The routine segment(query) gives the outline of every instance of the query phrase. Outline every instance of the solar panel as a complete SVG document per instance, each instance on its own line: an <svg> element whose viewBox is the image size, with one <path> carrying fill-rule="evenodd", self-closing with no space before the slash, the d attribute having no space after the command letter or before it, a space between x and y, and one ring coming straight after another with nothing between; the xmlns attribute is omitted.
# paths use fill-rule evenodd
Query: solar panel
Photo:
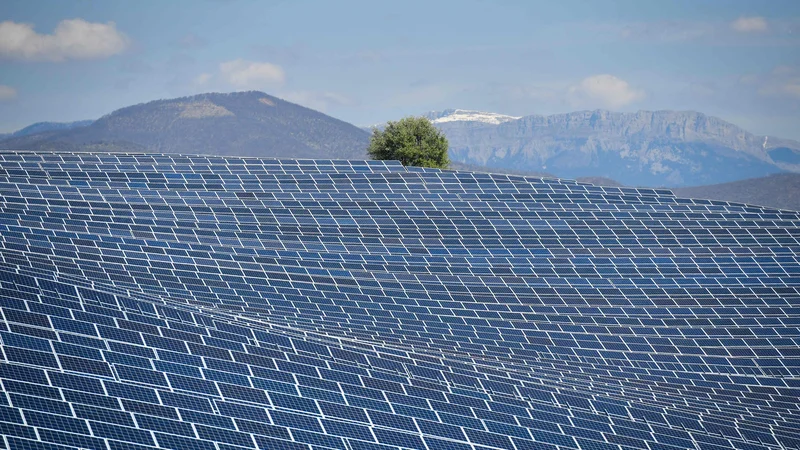
<svg viewBox="0 0 800 450"><path fill-rule="evenodd" d="M300 160L148 154L0 152L0 449L389 449L567 449L800 448L800 213L732 203L678 198L664 189L606 188L565 180L405 167L394 161Z"/></svg>

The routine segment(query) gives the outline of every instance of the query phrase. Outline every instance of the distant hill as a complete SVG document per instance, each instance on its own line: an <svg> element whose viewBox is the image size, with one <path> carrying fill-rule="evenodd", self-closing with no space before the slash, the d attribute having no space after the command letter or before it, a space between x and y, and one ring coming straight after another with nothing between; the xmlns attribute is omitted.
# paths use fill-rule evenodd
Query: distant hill
<svg viewBox="0 0 800 450"><path fill-rule="evenodd" d="M75 128L87 126L94 122L93 120L81 120L83 121L65 122L38 122L28 126L8 135L8 137L22 137L34 134L55 131L69 130Z"/></svg>
<svg viewBox="0 0 800 450"><path fill-rule="evenodd" d="M86 126L92 123L94 120L81 120L83 121L65 122L38 122L11 133L0 133L0 140L9 139L15 137L21 137L44 132L66 130L74 128Z"/></svg>
<svg viewBox="0 0 800 450"><path fill-rule="evenodd" d="M675 194L681 197L697 198L745 203L753 205L800 211L800 174L775 174L769 176L742 180L728 183L702 186L676 188L672 189Z"/></svg>
<svg viewBox="0 0 800 450"><path fill-rule="evenodd" d="M519 118L491 113L460 110L448 110L426 114L449 139L451 160L461 163L497 169L553 173L562 178L601 177L617 180L625 185L670 186L713 184L783 172L800 172L800 142L755 135L720 119L695 112L657 111L653 112L621 113L597 110L547 116L534 115Z"/></svg>
<svg viewBox="0 0 800 450"><path fill-rule="evenodd" d="M368 133L352 125L321 113L262 93L253 91L227 94L213 93L181 98L155 101L128 107L115 111L85 126L64 130L50 130L29 135L13 137L0 141L1 149L62 150L153 151L174 153L311 158L365 159L369 137Z"/></svg>

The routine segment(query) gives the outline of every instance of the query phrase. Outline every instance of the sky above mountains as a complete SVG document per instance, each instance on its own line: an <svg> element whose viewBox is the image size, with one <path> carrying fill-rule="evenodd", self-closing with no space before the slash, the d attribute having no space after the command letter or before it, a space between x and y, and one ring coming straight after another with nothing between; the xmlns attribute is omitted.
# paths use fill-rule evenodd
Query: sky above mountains
<svg viewBox="0 0 800 450"><path fill-rule="evenodd" d="M541 1L484 0L379 2L371 1L340 1L156 0L116 1L4 0L0 12L0 132L12 131L38 121L68 121L98 117L120 107L153 100L213 91L260 90L362 126L432 110L458 108L490 111L511 115L548 114L595 108L622 111L669 109L695 110L720 117L755 132L800 140L800 0L681 0L670 2L575 0Z"/></svg>

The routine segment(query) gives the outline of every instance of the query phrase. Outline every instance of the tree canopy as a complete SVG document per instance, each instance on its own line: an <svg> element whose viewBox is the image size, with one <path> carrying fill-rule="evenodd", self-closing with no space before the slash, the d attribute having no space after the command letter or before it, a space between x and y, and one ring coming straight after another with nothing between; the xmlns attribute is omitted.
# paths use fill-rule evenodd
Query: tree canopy
<svg viewBox="0 0 800 450"><path fill-rule="evenodd" d="M374 129L368 149L369 156L378 160L398 160L405 166L417 166L435 168L448 168L450 163L448 155L448 141L442 132L436 128L426 117L407 117L397 121L389 121L384 130Z"/></svg>

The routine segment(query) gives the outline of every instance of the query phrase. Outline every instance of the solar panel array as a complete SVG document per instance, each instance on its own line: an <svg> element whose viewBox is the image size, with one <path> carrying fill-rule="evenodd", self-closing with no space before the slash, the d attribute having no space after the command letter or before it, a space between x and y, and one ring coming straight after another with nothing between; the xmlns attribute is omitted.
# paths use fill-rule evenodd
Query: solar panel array
<svg viewBox="0 0 800 450"><path fill-rule="evenodd" d="M395 162L294 160L166 155L0 152L0 449L307 449L377 450L382 449L777 449L800 448L800 214L715 201L680 199L667 190L598 187L564 180L406 168Z"/></svg>

